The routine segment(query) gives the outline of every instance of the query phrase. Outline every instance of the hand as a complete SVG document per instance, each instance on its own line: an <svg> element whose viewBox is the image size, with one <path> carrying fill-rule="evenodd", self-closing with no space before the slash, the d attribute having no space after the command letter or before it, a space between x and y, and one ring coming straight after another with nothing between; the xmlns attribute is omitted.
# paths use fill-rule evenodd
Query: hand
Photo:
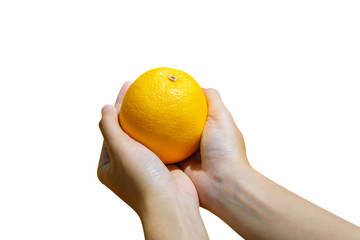
<svg viewBox="0 0 360 240"><path fill-rule="evenodd" d="M122 100L131 83L127 82L123 86L117 98L115 106L107 105L102 108L102 118L99 124L104 140L98 168L98 177L100 181L110 189L138 213L143 223L146 238L158 238L165 239L165 236L176 235L178 239L185 238L197 239L194 235L207 239L207 235L199 213L199 203L196 189L190 179L175 165L164 165L162 161L151 151L147 148L127 135L121 128L118 119ZM184 225L188 224L187 228L187 232L183 231Z"/></svg>
<svg viewBox="0 0 360 240"><path fill-rule="evenodd" d="M330 213L294 194L252 169L248 162L243 138L241 133L236 126L229 112L223 104L217 91L210 89L204 91L208 105L208 116L201 140L200 151L179 165L194 183L199 195L201 205L222 219L245 239L350 239L360 239L360 228Z"/></svg>
<svg viewBox="0 0 360 240"><path fill-rule="evenodd" d="M220 184L224 183L224 178L240 174L251 169L247 159L243 136L237 127L230 113L223 103L218 92L214 89L203 89L208 105L208 112L207 121L204 128L201 140L200 150L188 159L178 164L181 168L191 179L195 185L199 195L200 201L203 207L210 209L213 207L209 202L213 193L218 190Z"/></svg>

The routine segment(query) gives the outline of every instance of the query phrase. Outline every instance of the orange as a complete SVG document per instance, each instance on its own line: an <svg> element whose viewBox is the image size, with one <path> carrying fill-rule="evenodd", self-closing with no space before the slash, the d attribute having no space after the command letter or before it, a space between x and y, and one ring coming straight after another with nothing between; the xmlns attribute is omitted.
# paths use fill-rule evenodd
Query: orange
<svg viewBox="0 0 360 240"><path fill-rule="evenodd" d="M199 146L200 140L207 116L207 106L206 99L202 90L198 83L189 75L182 71L170 68L156 68L144 73L132 83L124 97L121 107L119 118L122 129L131 137L144 145L152 151L166 164L174 163L185 159L191 155Z"/></svg>

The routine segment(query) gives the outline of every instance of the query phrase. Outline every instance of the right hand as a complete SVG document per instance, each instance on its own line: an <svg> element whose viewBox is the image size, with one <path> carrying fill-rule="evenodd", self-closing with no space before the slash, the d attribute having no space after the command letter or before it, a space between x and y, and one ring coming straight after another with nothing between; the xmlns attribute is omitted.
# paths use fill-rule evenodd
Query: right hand
<svg viewBox="0 0 360 240"><path fill-rule="evenodd" d="M252 169L247 159L244 140L242 135L235 123L230 113L223 103L217 90L213 89L203 89L208 105L208 114L206 123L203 132L200 145L200 150L184 161L178 164L181 168L190 178L194 184L198 192L201 205L207 209L212 208L211 200L217 192L222 191L227 181L231 181L231 178L240 174L244 174L248 171Z"/></svg>
<svg viewBox="0 0 360 240"><path fill-rule="evenodd" d="M244 141L241 133L236 126L231 115L222 102L216 90L209 89L204 91L208 105L208 115L201 139L200 153L195 154L180 164L181 168L191 179L197 190L201 206L213 213L223 220L245 239L351 239L360 239L360 228L303 199L289 191L252 169L247 160Z"/></svg>

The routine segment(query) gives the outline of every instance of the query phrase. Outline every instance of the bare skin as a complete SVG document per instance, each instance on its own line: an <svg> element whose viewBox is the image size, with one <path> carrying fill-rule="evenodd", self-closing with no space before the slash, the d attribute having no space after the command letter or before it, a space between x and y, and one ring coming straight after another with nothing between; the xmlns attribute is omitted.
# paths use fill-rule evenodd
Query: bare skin
<svg viewBox="0 0 360 240"><path fill-rule="evenodd" d="M159 158L148 149L128 136L121 128L118 121L118 115L122 100L130 84L128 81L122 88L116 101L115 106L107 105L102 108L102 118L99 124L102 133L104 137L104 142L98 168L98 176L99 180L136 211L142 222L146 239L174 239L174 235L178 239L209 239L199 212L199 202L196 189L188 176L175 165L169 165L165 166Z"/></svg>
<svg viewBox="0 0 360 240"><path fill-rule="evenodd" d="M188 159L176 165L165 166L155 154L145 147L132 139L122 130L117 118L120 108L122 99L131 83L125 83L119 94L115 107L108 105L103 108L102 119L99 124L105 143L102 150L98 170L98 176L101 181L137 212L142 222L146 239L209 239L199 213L199 205L215 214L223 220L245 239L360 239L360 228L299 197L263 176L252 168L247 159L244 141L241 133L236 126L229 112L224 105L217 91L213 89L203 89L208 105L208 117L202 136L200 150Z"/></svg>
<svg viewBox="0 0 360 240"><path fill-rule="evenodd" d="M219 93L212 89L205 91L209 109L207 122L204 129L199 153L194 155L186 161L179 164L195 185L199 195L201 206L212 212L223 220L245 239L324 239L360 239L360 228L346 221L294 194L255 171L250 165L247 159L243 136L234 122L231 115L222 102Z"/></svg>

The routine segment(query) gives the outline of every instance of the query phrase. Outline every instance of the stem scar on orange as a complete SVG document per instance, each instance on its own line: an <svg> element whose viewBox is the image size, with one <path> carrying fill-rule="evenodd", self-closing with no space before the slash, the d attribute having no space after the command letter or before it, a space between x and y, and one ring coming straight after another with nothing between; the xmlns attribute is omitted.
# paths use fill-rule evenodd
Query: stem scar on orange
<svg viewBox="0 0 360 240"><path fill-rule="evenodd" d="M202 133L207 117L207 104L205 96L199 84L189 75L182 71L170 68L156 68L144 73L131 84L123 99L119 116L119 120L122 128L130 137L144 145L152 151L166 164L178 162L185 159L191 155L199 146Z"/></svg>

